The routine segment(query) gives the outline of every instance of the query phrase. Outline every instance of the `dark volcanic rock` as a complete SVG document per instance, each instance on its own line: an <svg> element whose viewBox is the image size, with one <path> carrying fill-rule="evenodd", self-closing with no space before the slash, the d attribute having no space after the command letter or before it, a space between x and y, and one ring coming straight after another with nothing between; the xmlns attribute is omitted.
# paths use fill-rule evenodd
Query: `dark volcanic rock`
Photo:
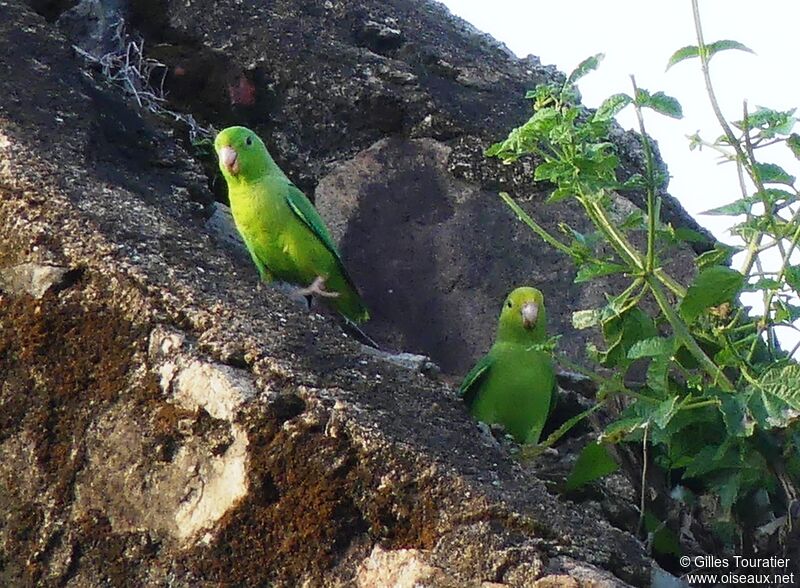
<svg viewBox="0 0 800 588"><path fill-rule="evenodd" d="M365 353L329 320L303 311L277 291L254 288L255 274L248 261L208 235L211 196L202 169L161 121L140 110L81 61L59 30L18 0L0 0L0 385L0 585L381 586L397 578L423 586L646 585L650 564L639 541L601 518L547 492L545 485L513 461L503 447L482 434L448 386ZM149 2L136 0L125 11L170 68L177 106L191 107L193 96L202 96L206 121L218 126L244 120L261 131L283 165L312 195L316 189L377 317L375 332L408 351L428 351L454 370L468 364L490 336L499 297L517 281L537 281L550 296L554 325L599 294L568 288L568 268L512 221L491 192L503 186L539 200L520 173L483 160L480 149L524 114L514 97L552 73L528 61L517 61L505 50L427 2ZM552 225L570 210L532 203L535 213ZM71 2L36 4L53 21Z"/></svg>
<svg viewBox="0 0 800 588"><path fill-rule="evenodd" d="M563 75L531 59L519 60L503 46L450 15L442 5L425 0L225 3L210 0L170 1L158 18L145 18L153 6L146 0L131 0L133 23L140 23L159 57L183 76L169 78L169 89L182 107L193 105L182 97L203 94L193 112L205 112L211 103L217 110L209 121L215 125L246 124L258 130L290 177L316 201L326 219L336 226L343 254L372 311L373 320L363 328L375 339L390 348L428 355L448 373L461 376L490 345L501 300L514 287L528 283L540 287L547 297L552 331L563 334L562 348L576 358L582 357L588 334L571 329L571 313L604 305L608 284L596 283L589 288L574 288L572 263L521 226L496 194L503 189L527 201L524 206L555 235L564 223L581 232L590 228L574 204L546 205L547 185L532 186L532 162L510 168L482 156L485 148L530 116L525 90ZM620 131L617 137L625 177L642 169L643 161L637 135ZM678 226L695 225L666 193L664 218ZM235 97L245 83L249 105ZM632 202L619 198L620 211L630 211ZM190 73L202 71L203 88ZM640 206L641 196L634 194L631 201ZM685 278L685 263L677 275Z"/></svg>

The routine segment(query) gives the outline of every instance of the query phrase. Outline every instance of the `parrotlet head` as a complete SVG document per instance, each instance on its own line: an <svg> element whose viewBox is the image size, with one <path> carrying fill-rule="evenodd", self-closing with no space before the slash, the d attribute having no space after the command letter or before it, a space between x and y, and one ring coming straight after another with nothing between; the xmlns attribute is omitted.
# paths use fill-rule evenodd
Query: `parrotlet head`
<svg viewBox="0 0 800 588"><path fill-rule="evenodd" d="M507 296L500 314L497 336L498 340L513 341L523 341L535 342L544 341L546 336L546 316L543 295L538 289L530 287L518 287Z"/></svg>
<svg viewBox="0 0 800 588"><path fill-rule="evenodd" d="M272 160L263 141L250 129L241 126L227 127L217 135L214 144L221 171L228 182L249 182L257 179L266 173L269 164Z"/></svg>

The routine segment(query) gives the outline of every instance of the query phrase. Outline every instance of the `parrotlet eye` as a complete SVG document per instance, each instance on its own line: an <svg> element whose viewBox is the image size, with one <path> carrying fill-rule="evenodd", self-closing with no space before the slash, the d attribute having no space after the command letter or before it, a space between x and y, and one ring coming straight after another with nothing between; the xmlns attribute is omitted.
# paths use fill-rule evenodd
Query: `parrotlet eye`
<svg viewBox="0 0 800 588"><path fill-rule="evenodd" d="M506 305L508 308L512 308L513 305L511 300L509 300Z"/></svg>
<svg viewBox="0 0 800 588"><path fill-rule="evenodd" d="M252 144L252 137L250 136L249 135L246 139L246 144L247 146L251 146Z"/></svg>

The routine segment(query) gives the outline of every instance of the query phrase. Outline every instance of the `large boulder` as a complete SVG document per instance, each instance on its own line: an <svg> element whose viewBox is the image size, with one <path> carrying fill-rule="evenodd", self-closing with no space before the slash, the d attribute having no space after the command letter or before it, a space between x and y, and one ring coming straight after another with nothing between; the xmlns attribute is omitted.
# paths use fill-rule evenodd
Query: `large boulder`
<svg viewBox="0 0 800 588"><path fill-rule="evenodd" d="M279 292L257 287L249 262L207 231L213 200L203 169L168 125L104 79L102 70L80 56L114 38L92 29L99 44L64 37L54 20L75 36L73 2L36 3L49 22L19 0L0 0L0 326L0 585L468 586L618 586L647 584L651 566L641 542L592 510L559 498L473 422L450 387L367 352L327 318L307 313ZM219 126L242 119L261 130L283 165L311 195L316 192L377 315L373 332L410 351L426 351L454 372L466 366L489 340L499 297L516 282L537 281L549 295L556 325L590 295L569 285L568 269L512 222L491 191L504 185L535 198L522 174L482 161L484 142L524 115L513 97L554 73L514 56L429 2L359 2L225 4L213 2L107 3L128 16L170 67L171 108L198 106L198 120ZM532 204L550 225L575 211ZM104 15L100 0L87 13ZM372 244L381 231L395 238Z"/></svg>
<svg viewBox="0 0 800 588"><path fill-rule="evenodd" d="M584 233L590 228L575 203L545 204L549 185L532 185L533 160L512 168L484 158L483 151L531 114L524 92L540 83L563 79L563 75L532 57L521 60L495 40L449 14L445 6L429 0L287 1L239 4L202 0L171 0L156 5L148 0L132 0L128 11L130 22L141 31L152 54L168 67L165 84L172 106L192 112L202 121L218 126L243 123L257 129L288 174L315 202L335 230L343 255L373 312L366 331L384 347L429 355L447 374L463 375L492 342L499 305L510 290L525 283L541 287L548 301L551 332L562 334L561 348L575 359L583 357L588 334L571 328L572 312L602 306L611 281L576 288L571 260L546 245L521 224L496 195L503 189L522 199L527 210L549 231L561 236L564 224ZM638 135L617 130L615 138L625 176L643 170L643 154ZM664 192L663 218L677 226L700 227ZM632 193L617 199L621 215L642 204L642 194ZM690 266L683 260L675 275L685 280ZM224 183L216 177L217 197L224 200ZM93 0L117 11L117 0Z"/></svg>

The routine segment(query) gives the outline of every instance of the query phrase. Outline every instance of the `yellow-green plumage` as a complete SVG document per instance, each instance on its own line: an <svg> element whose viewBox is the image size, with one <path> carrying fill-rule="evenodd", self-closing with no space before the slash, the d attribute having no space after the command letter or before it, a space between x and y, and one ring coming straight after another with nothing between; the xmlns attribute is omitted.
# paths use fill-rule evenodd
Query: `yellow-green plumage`
<svg viewBox="0 0 800 588"><path fill-rule="evenodd" d="M214 144L220 161L220 168L227 182L233 219L262 278L268 282L278 280L306 287L319 277L323 278L325 291L338 295L327 299L328 303L344 316L355 322L361 322L369 318L368 312L321 217L306 196L294 186L273 160L260 138L246 127L230 127L219 133Z"/></svg>
<svg viewBox="0 0 800 588"><path fill-rule="evenodd" d="M556 387L555 376L550 355L540 347L546 340L546 315L542 293L534 288L522 287L516 289L507 297L500 315L496 339L489 353L480 360L465 377L460 389L460 393L469 406L474 418L490 424L499 423L520 443L537 443L548 416L554 404Z"/></svg>

